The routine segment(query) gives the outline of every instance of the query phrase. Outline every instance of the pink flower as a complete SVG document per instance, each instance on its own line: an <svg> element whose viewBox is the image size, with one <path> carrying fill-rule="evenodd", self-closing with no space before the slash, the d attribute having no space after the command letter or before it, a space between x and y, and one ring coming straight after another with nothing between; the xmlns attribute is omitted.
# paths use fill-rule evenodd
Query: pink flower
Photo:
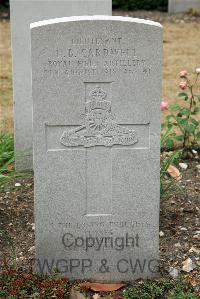
<svg viewBox="0 0 200 299"><path fill-rule="evenodd" d="M186 70L182 70L179 75L181 76L179 77L183 77L183 78L187 76L187 74L188 74Z"/></svg>
<svg viewBox="0 0 200 299"><path fill-rule="evenodd" d="M181 81L179 84L179 87L183 90L185 90L187 87L187 83L185 81Z"/></svg>
<svg viewBox="0 0 200 299"><path fill-rule="evenodd" d="M199 74L200 74L200 68L196 68L196 73Z"/></svg>
<svg viewBox="0 0 200 299"><path fill-rule="evenodd" d="M161 111L169 109L168 108L168 103L164 101L162 101L160 105L160 107Z"/></svg>

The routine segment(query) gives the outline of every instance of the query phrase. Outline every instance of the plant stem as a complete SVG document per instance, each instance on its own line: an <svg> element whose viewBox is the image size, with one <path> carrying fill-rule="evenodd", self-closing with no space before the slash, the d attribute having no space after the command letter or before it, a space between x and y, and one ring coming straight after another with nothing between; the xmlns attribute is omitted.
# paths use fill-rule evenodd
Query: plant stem
<svg viewBox="0 0 200 299"><path fill-rule="evenodd" d="M193 90L193 85L190 85L189 88L191 94L190 99L189 109L189 113L187 117L187 121L189 120L191 113L191 109L192 111L194 97ZM189 144L189 135L187 131L185 130L184 136L183 147L184 148L186 147L186 143Z"/></svg>

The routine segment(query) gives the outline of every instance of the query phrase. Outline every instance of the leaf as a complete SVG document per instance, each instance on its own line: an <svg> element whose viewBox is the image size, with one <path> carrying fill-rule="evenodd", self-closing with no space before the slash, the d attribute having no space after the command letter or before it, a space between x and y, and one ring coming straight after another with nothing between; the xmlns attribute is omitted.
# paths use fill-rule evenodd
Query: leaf
<svg viewBox="0 0 200 299"><path fill-rule="evenodd" d="M182 262L183 265L182 270L185 272L191 272L195 267L195 263L194 265L193 261L189 258Z"/></svg>
<svg viewBox="0 0 200 299"><path fill-rule="evenodd" d="M178 141L183 141L184 140L184 136L182 135L179 135L175 136L175 139Z"/></svg>
<svg viewBox="0 0 200 299"><path fill-rule="evenodd" d="M111 284L97 283L87 282L83 282L85 283L81 283L78 285L82 288L90 289L94 291L114 291L119 289L123 287L124 286L126 285L121 283L115 284Z"/></svg>
<svg viewBox="0 0 200 299"><path fill-rule="evenodd" d="M85 299L85 296L81 293L77 291L72 287L70 292L69 299Z"/></svg>
<svg viewBox="0 0 200 299"><path fill-rule="evenodd" d="M14 170L14 164L13 163L8 165L7 166L7 170L10 172Z"/></svg>
<svg viewBox="0 0 200 299"><path fill-rule="evenodd" d="M167 115L166 118L167 121L169 122L173 120L173 116L171 115Z"/></svg>
<svg viewBox="0 0 200 299"><path fill-rule="evenodd" d="M170 149L174 148L174 143L172 139L167 139L166 142L167 147Z"/></svg>
<svg viewBox="0 0 200 299"><path fill-rule="evenodd" d="M179 97L188 96L187 93L183 92L180 92L178 95Z"/></svg>
<svg viewBox="0 0 200 299"><path fill-rule="evenodd" d="M197 139L200 139L200 131L199 132L198 131L196 135Z"/></svg>
<svg viewBox="0 0 200 299"><path fill-rule="evenodd" d="M195 107L194 112L195 114L199 112L200 112L200 107Z"/></svg>
<svg viewBox="0 0 200 299"><path fill-rule="evenodd" d="M173 124L169 123L167 125L168 130L169 128L170 130L173 126Z"/></svg>
<svg viewBox="0 0 200 299"><path fill-rule="evenodd" d="M190 118L191 122L195 125L196 128L199 124L199 123L196 119L192 118Z"/></svg>
<svg viewBox="0 0 200 299"><path fill-rule="evenodd" d="M196 126L193 124L188 124L185 126L185 130L189 133L194 133Z"/></svg>
<svg viewBox="0 0 200 299"><path fill-rule="evenodd" d="M167 171L170 175L172 177L178 180L180 180L182 177L179 171L175 166L170 164L168 168L167 167Z"/></svg>
<svg viewBox="0 0 200 299"><path fill-rule="evenodd" d="M181 126L185 126L188 122L187 119L183 119L180 117L176 117L176 119L179 125L180 124Z"/></svg>
<svg viewBox="0 0 200 299"><path fill-rule="evenodd" d="M183 92L180 92L178 95L178 97L184 97L184 100L187 100L188 98L188 97L187 93Z"/></svg>
<svg viewBox="0 0 200 299"><path fill-rule="evenodd" d="M170 110L173 111L177 111L181 109L180 105L177 103L170 105Z"/></svg>
<svg viewBox="0 0 200 299"><path fill-rule="evenodd" d="M187 108L185 108L181 110L181 114L187 116L190 114L190 110Z"/></svg>
<svg viewBox="0 0 200 299"><path fill-rule="evenodd" d="M166 127L166 123L162 123L161 125L161 129L164 129Z"/></svg>

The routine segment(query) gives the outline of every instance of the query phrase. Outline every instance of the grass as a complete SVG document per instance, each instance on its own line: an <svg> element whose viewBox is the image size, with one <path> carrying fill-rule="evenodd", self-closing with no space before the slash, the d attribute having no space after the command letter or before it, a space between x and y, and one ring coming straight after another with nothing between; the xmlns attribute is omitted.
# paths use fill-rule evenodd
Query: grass
<svg viewBox="0 0 200 299"><path fill-rule="evenodd" d="M161 299L159 298L166 299L198 299L197 295L196 295L192 286L188 284L184 281L182 279L174 280L162 279L164 280L156 281L146 281L134 287L130 287L126 289L124 295L125 299Z"/></svg>
<svg viewBox="0 0 200 299"><path fill-rule="evenodd" d="M9 133L0 133L0 185L1 185L8 181L13 172L14 168L14 142L13 135Z"/></svg>
<svg viewBox="0 0 200 299"><path fill-rule="evenodd" d="M170 103L175 103L178 99L177 95L178 91L177 85L179 81L178 76L180 70L185 69L192 73L196 67L200 67L199 55L200 43L199 34L200 24L194 22L190 23L182 23L174 24L176 23L164 22L164 54L163 77L162 98ZM1 63L0 68L0 125L1 123L0 131L8 132L13 132L13 115L12 92L11 48L10 45L10 23L8 20L0 21L0 29L1 33L0 38L0 59Z"/></svg>
<svg viewBox="0 0 200 299"><path fill-rule="evenodd" d="M25 299L32 298L38 299L41 298L69 298L70 284L66 278L61 278L54 276L42 276L35 274L31 272L27 273L18 271L14 269L6 269L0 273L0 298L14 299L21 298Z"/></svg>
<svg viewBox="0 0 200 299"><path fill-rule="evenodd" d="M14 151L14 138L12 133L1 133L0 131L0 187L2 187L13 178L28 178L33 176L32 171L16 172L15 173L14 164L15 160Z"/></svg>
<svg viewBox="0 0 200 299"><path fill-rule="evenodd" d="M161 158L160 175L160 195L162 200L167 199L174 193L172 192L178 193L182 193L183 196L184 194L184 192L181 187L180 184L177 183L177 179L174 178L170 176L167 170L170 165L178 166L179 160L182 154L182 150L176 150L176 151L168 153L163 157L161 154Z"/></svg>

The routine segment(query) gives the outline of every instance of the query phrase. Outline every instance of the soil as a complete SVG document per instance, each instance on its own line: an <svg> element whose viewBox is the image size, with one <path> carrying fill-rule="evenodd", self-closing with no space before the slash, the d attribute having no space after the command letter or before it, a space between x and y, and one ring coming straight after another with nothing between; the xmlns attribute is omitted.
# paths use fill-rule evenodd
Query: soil
<svg viewBox="0 0 200 299"><path fill-rule="evenodd" d="M197 287L200 273L199 269L200 263L199 257L200 243L200 223L199 219L200 213L200 162L196 159L192 160L184 161L188 166L187 170L181 170L182 178L177 184L181 187L181 191L178 190L167 199L161 201L160 220L160 247L161 269L162 276L168 276L170 267L177 269L180 275L184 275L193 285ZM13 241L16 254L16 259L18 267L24 270L31 269L34 257L34 234L33 197L33 178L15 178L5 186L0 188L0 229L9 233ZM0 237L0 260L9 264L13 261L13 254L11 249L8 245L8 239ZM192 259L194 270L187 273L182 270L183 262L188 258Z"/></svg>
<svg viewBox="0 0 200 299"><path fill-rule="evenodd" d="M161 201L160 218L160 249L161 265L164 275L169 272L170 267L177 269L180 274L187 276L189 280L193 281L197 285L200 281L200 261L199 257L200 251L200 165L198 161L188 161L184 161L188 166L187 170L181 170L182 178L177 184L181 187L180 191L178 190L166 200ZM182 270L183 264L186 259L190 258L196 266L195 269L188 274ZM162 238L161 232L164 234Z"/></svg>

